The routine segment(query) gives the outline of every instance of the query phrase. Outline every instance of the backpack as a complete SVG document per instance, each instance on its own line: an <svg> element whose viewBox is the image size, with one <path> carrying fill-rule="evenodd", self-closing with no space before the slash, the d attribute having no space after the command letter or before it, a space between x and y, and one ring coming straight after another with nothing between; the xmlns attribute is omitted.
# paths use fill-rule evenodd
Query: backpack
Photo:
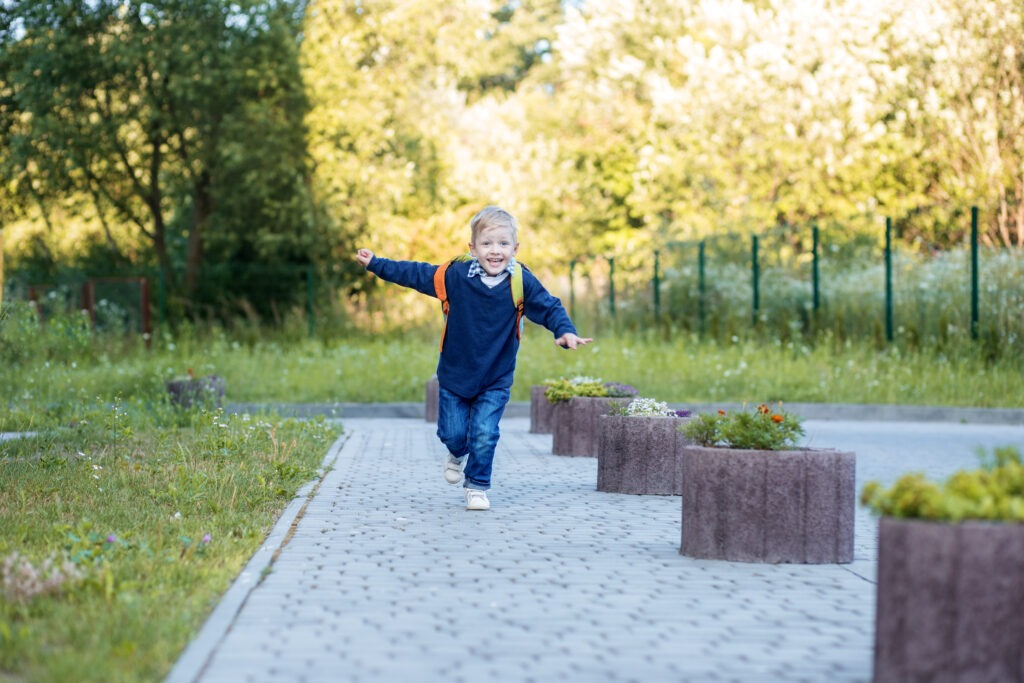
<svg viewBox="0 0 1024 683"><path fill-rule="evenodd" d="M435 296L440 300L444 319L439 347L442 351L447 323L447 319L450 307L445 284L445 274L450 264L454 262L463 262L471 260L472 256L468 254L462 254L438 266L433 278ZM514 264L514 271L510 275L512 299L516 309L516 320L515 325L517 339L521 339L524 325L523 317L525 310L523 287L522 267L518 261Z"/></svg>

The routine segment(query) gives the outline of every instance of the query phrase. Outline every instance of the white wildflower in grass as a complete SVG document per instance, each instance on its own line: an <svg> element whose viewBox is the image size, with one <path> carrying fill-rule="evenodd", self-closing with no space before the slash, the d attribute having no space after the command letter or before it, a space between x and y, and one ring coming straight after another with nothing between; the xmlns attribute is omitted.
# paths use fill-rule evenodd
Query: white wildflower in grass
<svg viewBox="0 0 1024 683"><path fill-rule="evenodd" d="M14 552L4 558L0 566L0 592L7 601L24 604L39 595L52 595L60 592L66 584L79 581L85 577L82 571L67 559L59 563L52 557L48 557L38 566L18 552Z"/></svg>

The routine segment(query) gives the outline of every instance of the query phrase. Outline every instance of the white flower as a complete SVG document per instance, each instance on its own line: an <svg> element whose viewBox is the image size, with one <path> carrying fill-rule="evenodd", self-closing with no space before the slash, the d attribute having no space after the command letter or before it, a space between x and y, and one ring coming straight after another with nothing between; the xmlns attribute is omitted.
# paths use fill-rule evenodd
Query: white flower
<svg viewBox="0 0 1024 683"><path fill-rule="evenodd" d="M625 415L630 416L668 416L671 411L666 403L650 398L634 398L628 405L625 411Z"/></svg>

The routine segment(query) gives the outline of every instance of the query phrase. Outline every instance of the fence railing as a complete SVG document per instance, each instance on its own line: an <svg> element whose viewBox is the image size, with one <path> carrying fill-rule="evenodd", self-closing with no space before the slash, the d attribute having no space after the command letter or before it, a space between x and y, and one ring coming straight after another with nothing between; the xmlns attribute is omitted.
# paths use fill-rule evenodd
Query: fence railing
<svg viewBox="0 0 1024 683"><path fill-rule="evenodd" d="M781 338L810 337L827 330L840 339L871 337L884 344L903 338L915 343L944 342L955 339L987 340L992 345L1019 346L1024 336L1024 251L981 249L978 239L978 209L972 208L965 243L956 250L913 252L895 236L892 218L872 230L862 225L853 230L840 224L789 226L744 235L732 233L691 241L667 241L648 252L578 256L567 265L567 305L582 329L663 327L721 339L754 333ZM362 271L322 272L311 266L223 264L202 269L191 301L171 300L170 290L156 270L102 275L69 271L47 280L8 270L6 284L10 299L34 299L43 317L56 310L87 309L96 327L149 333L151 316L158 326L168 322L168 309L185 307L192 317L274 319L303 317L309 337L339 314L339 304Z"/></svg>
<svg viewBox="0 0 1024 683"><path fill-rule="evenodd" d="M966 243L956 250L916 252L898 248L893 219L887 217L874 238L870 230L844 231L840 225L827 230L814 223L744 235L732 233L699 240L666 243L646 254L632 254L633 266L623 267L623 254L577 257L569 264L568 299L571 315L598 324L643 326L663 320L701 335L721 336L724 328L733 333L775 329L806 334L850 324L849 315L855 314L862 330L877 330L876 336L889 343L910 331L915 339L961 336L1024 340L1024 252L1018 249L980 249L977 207L972 207ZM747 324L741 323L740 310L747 311Z"/></svg>

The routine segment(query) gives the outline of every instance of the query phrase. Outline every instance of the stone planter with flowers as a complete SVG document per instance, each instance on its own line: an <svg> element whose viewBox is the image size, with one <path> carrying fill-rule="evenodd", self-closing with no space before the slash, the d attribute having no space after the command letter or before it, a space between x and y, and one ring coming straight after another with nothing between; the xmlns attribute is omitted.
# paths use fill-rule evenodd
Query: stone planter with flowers
<svg viewBox="0 0 1024 683"><path fill-rule="evenodd" d="M202 406L217 407L221 406L225 395L226 385L224 378L216 375L209 375L201 377L196 376L190 367L187 372L187 377L166 381L165 386L172 404L184 408L189 408Z"/></svg>
<svg viewBox="0 0 1024 683"><path fill-rule="evenodd" d="M914 681L1024 681L1024 650L1021 645L1024 623L1024 462L1016 447L996 448L990 458L984 455L980 469L957 472L941 485L925 480L921 474L906 474L887 489L871 481L862 490L861 501L879 516L874 661L874 683Z"/></svg>
<svg viewBox="0 0 1024 683"><path fill-rule="evenodd" d="M599 434L599 417L608 413L614 404L627 404L631 397L636 395L637 390L629 385L606 383L596 378L577 377L557 379L548 385L544 394L553 406L552 454L559 455L596 457Z"/></svg>
<svg viewBox="0 0 1024 683"><path fill-rule="evenodd" d="M682 501L682 532L680 553L695 558L767 563L850 563L853 559L855 493L855 453L836 450L796 448L796 440L804 433L798 418L786 412L775 412L763 403L754 412L738 411L699 415L682 426L683 434L696 442L681 449Z"/></svg>
<svg viewBox="0 0 1024 683"><path fill-rule="evenodd" d="M547 384L531 385L530 402L530 425L529 432L536 434L551 434L553 430L554 406L546 397Z"/></svg>
<svg viewBox="0 0 1024 683"><path fill-rule="evenodd" d="M666 403L649 398L635 398L625 405L614 407L609 415L601 416L598 449L597 490L604 492L649 495L681 495L682 481L680 456L683 447L691 443L678 427L691 417L689 411L671 410Z"/></svg>

